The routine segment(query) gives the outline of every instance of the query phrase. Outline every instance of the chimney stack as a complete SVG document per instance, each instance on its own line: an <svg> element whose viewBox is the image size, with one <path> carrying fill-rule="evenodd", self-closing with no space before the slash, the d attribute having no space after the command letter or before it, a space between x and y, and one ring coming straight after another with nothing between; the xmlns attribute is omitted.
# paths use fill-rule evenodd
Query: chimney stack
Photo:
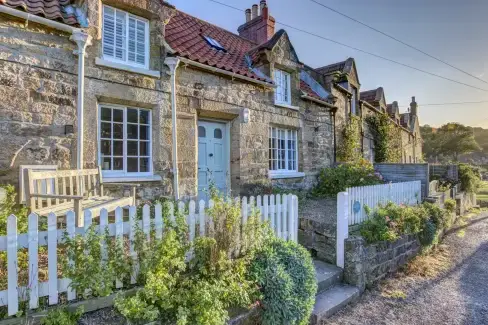
<svg viewBox="0 0 488 325"><path fill-rule="evenodd" d="M246 9L246 23L242 25L238 28L239 35L252 41L258 44L266 43L275 33L275 26L276 22L274 18L269 15L269 9L266 0L261 0L259 5L257 4L253 5L252 9Z"/></svg>
<svg viewBox="0 0 488 325"><path fill-rule="evenodd" d="M258 5L256 4L255 3L252 7L252 15L251 19L254 19L258 17L259 16L258 9Z"/></svg>
<svg viewBox="0 0 488 325"><path fill-rule="evenodd" d="M417 116L418 112L418 106L414 95L412 98L412 101L410 105L410 114L413 116Z"/></svg>

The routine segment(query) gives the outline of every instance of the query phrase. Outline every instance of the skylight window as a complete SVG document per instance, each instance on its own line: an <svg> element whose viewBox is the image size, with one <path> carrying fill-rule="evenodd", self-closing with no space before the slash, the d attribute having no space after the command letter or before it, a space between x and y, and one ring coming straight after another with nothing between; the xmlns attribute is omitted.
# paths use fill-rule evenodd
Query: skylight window
<svg viewBox="0 0 488 325"><path fill-rule="evenodd" d="M208 36L203 36L208 43L214 48L218 50L220 50L226 52L226 49L216 40Z"/></svg>

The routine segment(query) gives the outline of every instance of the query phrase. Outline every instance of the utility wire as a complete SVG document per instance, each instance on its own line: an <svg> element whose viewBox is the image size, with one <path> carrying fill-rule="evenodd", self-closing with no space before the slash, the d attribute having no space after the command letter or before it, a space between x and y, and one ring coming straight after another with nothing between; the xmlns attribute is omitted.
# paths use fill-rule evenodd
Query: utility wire
<svg viewBox="0 0 488 325"><path fill-rule="evenodd" d="M455 83L463 85L468 87L486 92L488 92L488 89L481 88L476 86L442 76L419 68L414 67L410 65L381 56L346 44L314 33L301 29L280 21L276 21L276 23L294 30L311 35L312 36L337 44L341 46L349 48L354 50L389 62L417 71L442 79ZM241 12L244 12L244 10L224 3L216 0L206 0Z"/></svg>
<svg viewBox="0 0 488 325"><path fill-rule="evenodd" d="M414 46L401 40L378 29L367 24L348 15L343 13L320 2L316 0L308 0L320 6L340 15L357 23L378 33L395 41L404 45L429 57L450 67L454 69L480 81L488 85L488 82L476 76L449 63Z"/></svg>

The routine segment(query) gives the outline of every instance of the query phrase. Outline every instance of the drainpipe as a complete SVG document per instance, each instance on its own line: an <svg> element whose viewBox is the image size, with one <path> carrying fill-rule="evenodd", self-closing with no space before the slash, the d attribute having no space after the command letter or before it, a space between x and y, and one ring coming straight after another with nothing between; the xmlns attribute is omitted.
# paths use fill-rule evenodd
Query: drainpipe
<svg viewBox="0 0 488 325"><path fill-rule="evenodd" d="M171 97L172 119L172 135L173 169L173 187L175 200L179 200L179 192L178 185L179 183L178 178L177 139L177 131L176 92L176 71L178 66L180 62L179 58L173 57L167 57L164 62L168 66L170 70L168 73L170 75L171 89Z"/></svg>
<svg viewBox="0 0 488 325"><path fill-rule="evenodd" d="M77 169L83 169L83 163L84 161L83 156L84 148L83 144L84 134L84 79L86 46L91 45L91 37L86 32L79 30L75 30L70 38L70 40L76 43L78 47L78 49L74 51L74 55L78 55L78 86L77 109L78 128L77 141Z"/></svg>

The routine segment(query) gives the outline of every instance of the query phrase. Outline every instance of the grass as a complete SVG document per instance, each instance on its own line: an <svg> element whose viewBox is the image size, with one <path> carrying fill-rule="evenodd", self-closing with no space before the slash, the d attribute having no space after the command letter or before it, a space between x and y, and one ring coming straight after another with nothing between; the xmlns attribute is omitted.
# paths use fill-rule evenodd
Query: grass
<svg viewBox="0 0 488 325"><path fill-rule="evenodd" d="M481 201L488 201L488 181L483 181L479 190L477 194L477 199Z"/></svg>
<svg viewBox="0 0 488 325"><path fill-rule="evenodd" d="M425 254L419 255L407 264L404 269L405 274L411 276L415 276L427 278L434 278L440 274L448 270L451 265L449 255L449 251L445 245L439 245L438 247Z"/></svg>

